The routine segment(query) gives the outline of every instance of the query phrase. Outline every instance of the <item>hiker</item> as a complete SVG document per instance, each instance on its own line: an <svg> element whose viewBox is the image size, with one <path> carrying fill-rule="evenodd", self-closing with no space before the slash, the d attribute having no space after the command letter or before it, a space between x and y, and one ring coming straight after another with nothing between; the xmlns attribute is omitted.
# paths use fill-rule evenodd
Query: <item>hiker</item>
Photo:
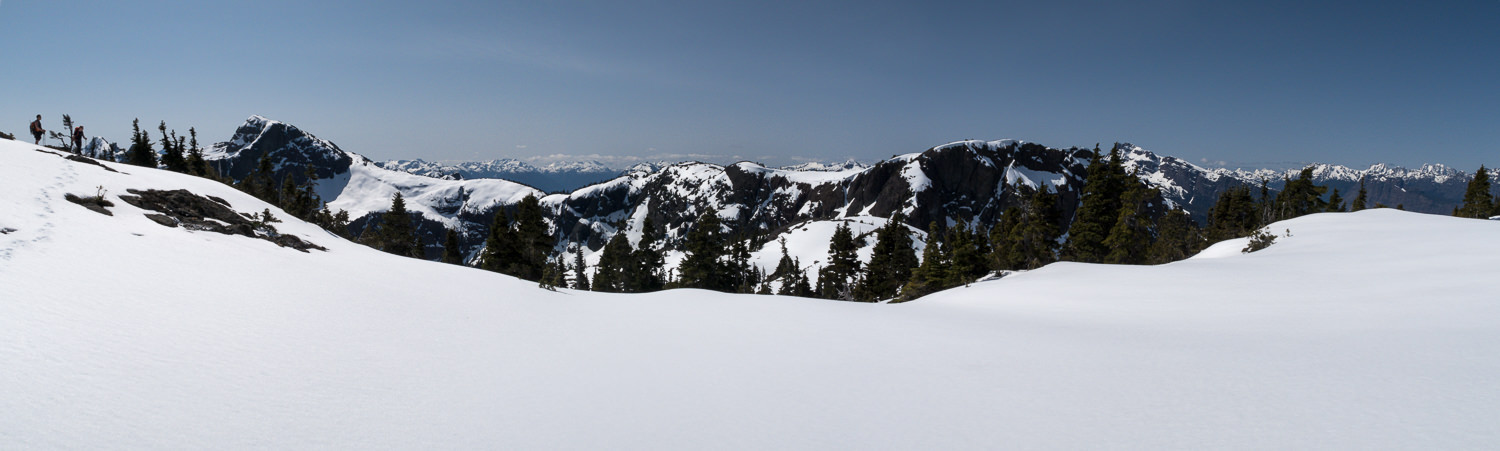
<svg viewBox="0 0 1500 451"><path fill-rule="evenodd" d="M35 121L30 124L30 130L34 137L34 144L39 145L45 131L41 123L42 116L38 114Z"/></svg>
<svg viewBox="0 0 1500 451"><path fill-rule="evenodd" d="M83 127L78 125L73 132L72 137L74 152L77 154L82 155L82 141L84 136Z"/></svg>

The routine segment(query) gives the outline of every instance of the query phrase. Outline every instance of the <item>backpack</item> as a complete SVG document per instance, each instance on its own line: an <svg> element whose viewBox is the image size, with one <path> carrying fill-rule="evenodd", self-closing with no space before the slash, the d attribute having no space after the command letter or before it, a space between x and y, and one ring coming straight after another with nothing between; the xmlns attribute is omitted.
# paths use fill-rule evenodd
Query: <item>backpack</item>
<svg viewBox="0 0 1500 451"><path fill-rule="evenodd" d="M31 132L34 134L39 134L44 132L40 124L40 121L35 121L31 123Z"/></svg>

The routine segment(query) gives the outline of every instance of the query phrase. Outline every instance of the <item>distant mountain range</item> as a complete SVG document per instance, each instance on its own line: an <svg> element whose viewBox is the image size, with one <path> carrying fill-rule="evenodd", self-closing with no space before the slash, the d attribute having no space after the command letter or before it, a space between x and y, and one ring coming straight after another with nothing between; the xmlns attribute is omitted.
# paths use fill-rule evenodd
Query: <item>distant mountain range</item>
<svg viewBox="0 0 1500 451"><path fill-rule="evenodd" d="M641 164L618 171L597 162L562 163L538 167L516 160L439 164L414 159L377 163L287 124L254 115L238 128L231 140L213 145L205 156L231 178L242 179L264 154L275 163L277 177L299 178L309 164L321 178L318 191L332 208L349 211L356 236L375 215L388 209L392 194L402 192L435 256L440 235L449 228L458 230L470 255L479 249L495 210L512 207L528 194L541 198L560 250L578 246L597 250L613 234L625 233L635 242L647 217L666 229L668 246L677 245L703 211L715 211L729 229L771 239L804 222L848 218L888 217L899 210L913 227L924 228L931 222L991 224L1005 208L1021 203L1021 188L1045 186L1058 193L1064 225L1070 222L1083 186L1090 149L1060 149L1022 141L957 141L867 165L851 161L836 164L814 163L775 169L748 162L724 165L697 162ZM1314 165L1314 181L1340 190L1348 200L1364 178L1370 204L1400 205L1412 211L1447 214L1460 202L1470 174L1439 165L1427 165L1415 170L1382 165L1359 170L1333 165ZM1132 144L1117 144L1127 169L1161 191L1161 206L1179 205L1201 220L1222 191L1240 185L1258 186L1264 178L1273 191L1298 171L1247 171L1204 168L1170 156L1160 156ZM547 188L567 187L591 178L597 183L549 195ZM553 178L526 179L524 174Z"/></svg>
<svg viewBox="0 0 1500 451"><path fill-rule="evenodd" d="M391 160L378 163L383 168L436 178L452 180L490 178L506 179L528 185L550 193L568 192L639 170L655 171L677 163L668 161L642 162L623 167L611 166L596 160L558 161L539 166L517 159L506 158L486 161L432 162L419 159L411 160ZM780 168L787 170L829 172L869 167L850 158L843 162L809 162Z"/></svg>

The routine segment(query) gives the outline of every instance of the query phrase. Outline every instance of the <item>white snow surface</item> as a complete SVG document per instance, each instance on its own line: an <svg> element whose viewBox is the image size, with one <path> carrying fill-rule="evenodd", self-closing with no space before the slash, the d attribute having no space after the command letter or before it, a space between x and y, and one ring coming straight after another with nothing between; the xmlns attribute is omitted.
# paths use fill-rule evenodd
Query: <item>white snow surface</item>
<svg viewBox="0 0 1500 451"><path fill-rule="evenodd" d="M167 172L110 163L121 175L33 150L30 145L0 140L0 386L0 442L8 449L1160 449L1481 449L1500 443L1500 302L1494 283L1500 256L1500 223L1382 210L1316 215L1273 224L1271 230L1293 232L1266 250L1150 266L1058 264L899 305L866 304L680 290L634 296L545 290L529 282L468 268L390 256L335 237L289 217L276 227L330 249L303 253L259 240L159 226L116 197L128 188L183 189L224 198L240 212L270 207L221 184ZM62 194L94 195L99 186L116 205L111 218L65 201Z"/></svg>

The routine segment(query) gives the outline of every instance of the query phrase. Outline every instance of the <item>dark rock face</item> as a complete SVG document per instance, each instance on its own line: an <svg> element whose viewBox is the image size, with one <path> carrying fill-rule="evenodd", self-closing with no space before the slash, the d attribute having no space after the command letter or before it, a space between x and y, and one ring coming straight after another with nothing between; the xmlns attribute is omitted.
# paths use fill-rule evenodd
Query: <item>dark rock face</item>
<svg viewBox="0 0 1500 451"><path fill-rule="evenodd" d="M255 170L262 155L268 155L275 169L274 178L279 181L291 176L295 183L302 183L304 168L311 166L319 179L328 179L347 172L354 159L332 142L320 139L293 126L254 115L238 128L230 141L214 144L208 152L210 163L223 174L237 181L243 179Z"/></svg>
<svg viewBox="0 0 1500 451"><path fill-rule="evenodd" d="M269 241L283 247L289 247L305 252L310 249L327 250L323 247L304 241L295 236L276 233L274 227L251 219L233 210L221 199L212 199L183 190L141 190L129 189L130 195L119 196L121 200L138 208L156 212L144 215L159 224L169 227L181 227L191 230L199 230L231 235L237 235Z"/></svg>

